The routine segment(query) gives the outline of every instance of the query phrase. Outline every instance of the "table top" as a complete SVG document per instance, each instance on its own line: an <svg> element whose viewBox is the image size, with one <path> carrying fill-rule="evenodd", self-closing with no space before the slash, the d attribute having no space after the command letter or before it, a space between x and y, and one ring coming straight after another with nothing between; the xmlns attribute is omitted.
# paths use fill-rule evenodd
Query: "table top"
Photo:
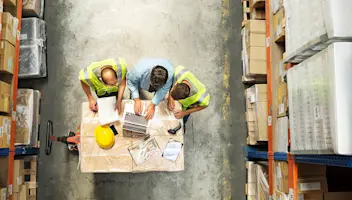
<svg viewBox="0 0 352 200"><path fill-rule="evenodd" d="M99 126L98 114L90 111L88 102L82 103L81 122L81 147L80 151L81 167L81 172L100 172L98 173L104 172L108 173L113 172L131 172L135 173L153 171L182 171L184 168L184 148L182 148L175 162L170 161L162 157L161 155L170 139L183 143L183 127L174 135L168 133L166 130L177 127L182 120L177 120L167 106L167 100L165 100L160 102L156 109L155 114L148 127L147 134L143 135L129 131L122 130L122 122L120 121L115 122L114 125L118 133L115 137L115 145L110 149L106 150L99 147L95 142L94 131L97 126ZM136 163L133 159L128 149L133 145L144 142L147 138L151 138L155 140L160 151L155 151L149 159L137 166ZM126 104L133 104L133 100L123 100L122 107L124 108ZM175 102L175 110L181 110L181 105L177 102ZM141 101L146 106L150 105L150 101ZM120 119L122 119L123 112L121 112Z"/></svg>

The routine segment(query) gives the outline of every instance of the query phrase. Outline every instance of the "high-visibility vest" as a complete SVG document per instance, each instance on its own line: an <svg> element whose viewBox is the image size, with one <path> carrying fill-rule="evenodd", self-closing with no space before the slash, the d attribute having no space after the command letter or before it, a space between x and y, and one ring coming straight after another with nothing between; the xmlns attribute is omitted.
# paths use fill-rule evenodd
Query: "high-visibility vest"
<svg viewBox="0 0 352 200"><path fill-rule="evenodd" d="M106 94L106 93L110 93L117 92L118 90L118 86L125 77L126 75L127 70L127 66L125 61L123 58L119 58L117 63L114 59L107 59L102 61L96 62L94 62L87 67L81 70L79 74L79 80L83 81L84 83L88 85L96 92L98 96L102 96ZM101 71L104 66L112 66L112 69L116 72L118 81L116 85L114 86L109 86L105 85L102 79L101 75Z"/></svg>
<svg viewBox="0 0 352 200"><path fill-rule="evenodd" d="M191 86L191 95L193 90L197 92L191 96L187 97L186 99L178 100L182 105L182 109L185 110L190 107L197 105L202 106L208 106L209 104L210 99L210 95L207 91L205 86L189 71L182 66L178 66L175 70L174 77L174 81L177 83L182 83L182 81L187 81Z"/></svg>

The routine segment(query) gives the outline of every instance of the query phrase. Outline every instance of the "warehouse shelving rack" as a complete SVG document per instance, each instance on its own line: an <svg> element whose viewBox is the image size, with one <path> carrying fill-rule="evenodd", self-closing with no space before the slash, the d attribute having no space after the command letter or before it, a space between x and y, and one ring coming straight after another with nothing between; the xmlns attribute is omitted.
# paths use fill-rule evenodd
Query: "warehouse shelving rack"
<svg viewBox="0 0 352 200"><path fill-rule="evenodd" d="M272 125L273 127L273 110L276 110L273 108L272 93L273 88L272 81L272 65L273 67L272 59L273 45L275 42L271 36L272 26L271 28L272 16L271 10L270 8L272 0L265 0L266 24L266 36L267 70L268 112L267 110L268 118L268 142L267 151L262 148L258 148L254 146L248 146L244 148L244 151L248 160L268 160L269 170L269 175L268 179L269 185L269 193L270 197L273 197L274 191L274 161L288 161L288 172L289 180L288 184L289 188L289 199L298 200L297 188L298 174L298 167L297 163L304 163L322 165L342 167L352 168L352 156L330 155L293 155L289 153L283 152L274 152L273 147L274 147L273 134ZM286 65L286 69L293 67L293 64L290 63ZM290 130L288 130L288 144L290 144Z"/></svg>
<svg viewBox="0 0 352 200"><path fill-rule="evenodd" d="M8 200L12 200L12 184L13 186L14 160L15 156L26 155L39 155L39 148L21 147L15 147L16 129L16 108L17 102L18 80L19 63L20 47L20 35L22 15L22 0L17 0L16 9L16 16L18 20L18 24L17 31L18 29L16 40L15 50L14 67L14 71L12 77L12 90L13 88L12 94L11 101L12 99L11 108L11 115L10 113L11 121L11 129L10 148L0 148L0 156L7 156L8 158ZM4 1L2 1L2 5L4 8Z"/></svg>

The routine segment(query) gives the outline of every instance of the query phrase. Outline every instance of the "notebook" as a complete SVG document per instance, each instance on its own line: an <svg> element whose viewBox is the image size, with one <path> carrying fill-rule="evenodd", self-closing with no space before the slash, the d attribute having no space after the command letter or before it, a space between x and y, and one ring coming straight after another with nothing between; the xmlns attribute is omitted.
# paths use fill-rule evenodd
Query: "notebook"
<svg viewBox="0 0 352 200"><path fill-rule="evenodd" d="M106 97L102 98L98 98L97 102L98 106L98 116L100 124L100 125L104 125L109 124L115 122L119 120L118 112L119 111L115 110L116 102L116 97Z"/></svg>

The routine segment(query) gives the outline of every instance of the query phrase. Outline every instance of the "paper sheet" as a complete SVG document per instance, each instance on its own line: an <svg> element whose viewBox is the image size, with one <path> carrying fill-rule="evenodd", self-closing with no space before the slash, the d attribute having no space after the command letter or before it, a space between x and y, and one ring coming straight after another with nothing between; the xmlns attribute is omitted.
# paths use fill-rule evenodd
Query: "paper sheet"
<svg viewBox="0 0 352 200"><path fill-rule="evenodd" d="M98 114L100 125L105 125L110 123L115 122L119 120L119 116L118 115L117 110L115 110L116 101L116 97L107 97L103 98L98 98L97 102L98 104Z"/></svg>
<svg viewBox="0 0 352 200"><path fill-rule="evenodd" d="M177 158L180 152L183 145L181 142L176 141L172 139L170 139L163 153L163 156L164 158L174 162Z"/></svg>

